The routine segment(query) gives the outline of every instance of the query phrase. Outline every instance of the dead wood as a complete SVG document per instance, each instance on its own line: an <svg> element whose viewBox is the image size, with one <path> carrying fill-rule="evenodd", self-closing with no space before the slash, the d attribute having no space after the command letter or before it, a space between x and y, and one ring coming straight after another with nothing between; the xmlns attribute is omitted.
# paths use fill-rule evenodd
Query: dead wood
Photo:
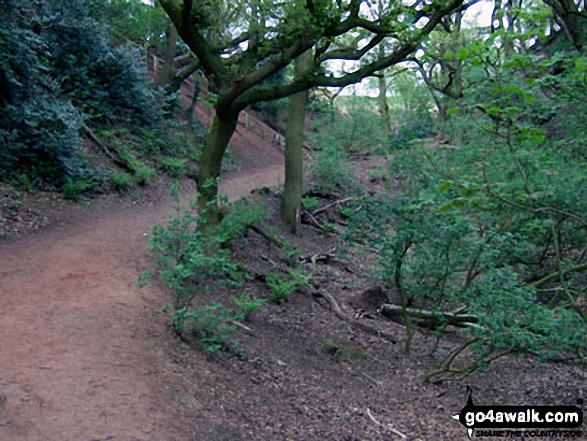
<svg viewBox="0 0 587 441"><path fill-rule="evenodd" d="M465 314L462 313L463 308L460 309L454 312L445 312L433 311L411 308L406 308L404 313L404 311L400 305L384 304L379 308L379 313L385 317L389 318L401 316L406 312L409 317L420 320L431 326L438 326L446 324L461 327L481 327L478 325L479 319L477 316Z"/></svg>
<svg viewBox="0 0 587 441"><path fill-rule="evenodd" d="M350 324L353 327L360 330L388 341L395 344L397 341L393 336L388 333L376 329L353 319L343 312L335 298L329 293L323 290L317 290L312 292L313 295L317 297L321 297L327 300L336 316L343 321Z"/></svg>
<svg viewBox="0 0 587 441"><path fill-rule="evenodd" d="M111 152L108 148L90 128L84 123L82 123L81 126L82 129L94 143L100 147L109 158L118 165L128 170L130 170L128 166L118 155Z"/></svg>
<svg viewBox="0 0 587 441"><path fill-rule="evenodd" d="M334 234L339 235L342 233L333 227L329 228L324 226L308 211L304 210L303 213L302 222L312 225L321 230L329 234Z"/></svg>
<svg viewBox="0 0 587 441"><path fill-rule="evenodd" d="M311 213L314 217L315 216L322 212L327 210L335 205L340 206L340 204L343 204L351 201L357 199L354 197L346 197L348 198L341 199L328 204L326 206L319 208L315 210Z"/></svg>

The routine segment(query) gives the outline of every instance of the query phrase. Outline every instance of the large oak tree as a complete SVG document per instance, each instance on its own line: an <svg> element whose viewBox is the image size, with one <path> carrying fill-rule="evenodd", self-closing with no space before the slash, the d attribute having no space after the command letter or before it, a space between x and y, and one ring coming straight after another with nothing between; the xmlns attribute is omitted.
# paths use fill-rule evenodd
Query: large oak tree
<svg viewBox="0 0 587 441"><path fill-rule="evenodd" d="M275 2L271 0L232 1L212 0L160 0L161 4L175 25L180 36L199 60L205 73L214 84L218 94L215 106L215 117L203 149L196 177L198 188L198 204L204 225L215 225L221 218L216 200L223 156L236 127L239 114L245 107L255 102L275 100L319 86L340 87L355 83L383 69L406 59L446 15L467 7L466 0L433 0L397 1L389 4L384 15L373 14L368 0L316 0ZM271 75L283 69L302 54L311 50L313 54L313 67L305 75L297 76L279 86L263 82ZM328 71L332 61L359 60L374 53L375 57L353 70L334 75ZM385 51L378 51L376 46L385 41Z"/></svg>

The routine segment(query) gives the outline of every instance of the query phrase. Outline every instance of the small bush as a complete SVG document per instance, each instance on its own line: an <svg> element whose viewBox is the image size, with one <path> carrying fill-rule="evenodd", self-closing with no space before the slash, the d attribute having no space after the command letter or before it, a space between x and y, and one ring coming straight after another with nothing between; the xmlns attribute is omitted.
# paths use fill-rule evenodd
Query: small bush
<svg viewBox="0 0 587 441"><path fill-rule="evenodd" d="M139 167L134 170L137 181L139 185L145 185L153 175L155 173L153 169L145 165L140 165Z"/></svg>
<svg viewBox="0 0 587 441"><path fill-rule="evenodd" d="M319 152L314 162L311 166L311 170L313 174L312 190L315 192L325 196L338 196L350 194L355 194L360 192L360 187L356 178L349 164L347 155L342 150L332 147L328 147Z"/></svg>
<svg viewBox="0 0 587 441"><path fill-rule="evenodd" d="M157 157L157 164L160 169L168 174L173 177L178 177L185 170L186 166L186 161L185 159L169 156L162 155Z"/></svg>
<svg viewBox="0 0 587 441"><path fill-rule="evenodd" d="M202 299L215 293L222 287L236 288L241 286L245 275L240 266L233 261L227 245L237 238L242 236L250 224L257 221L265 212L257 207L241 203L230 205L227 213L217 227L208 227L204 233L197 228L198 218L189 207L195 206L195 201L190 201L187 208L179 206L179 196L175 185L171 193L177 200L178 206L176 215L168 217L168 226L157 225L153 230L153 236L149 244L150 251L156 256L158 268L151 274L147 274L140 280L155 283L162 283L172 300L164 310L169 313L174 330L183 339L195 332L199 336L206 349L212 352L237 346L228 340L235 330L233 320L242 320L261 305L262 301L252 301L245 292L241 297L233 299L237 309L227 307L216 301L210 302Z"/></svg>
<svg viewBox="0 0 587 441"><path fill-rule="evenodd" d="M237 316L239 320L244 320L248 319L251 314L256 311L260 309L266 300L261 298L257 299L252 299L247 292L243 292L240 297L233 297L232 299L237 308Z"/></svg>
<svg viewBox="0 0 587 441"><path fill-rule="evenodd" d="M267 285L271 288L272 292L271 298L274 303L281 304L286 301L291 293L307 285L311 278L303 272L300 268L298 268L286 274L281 272L275 271L267 275L266 280Z"/></svg>
<svg viewBox="0 0 587 441"><path fill-rule="evenodd" d="M98 183L84 180L75 180L68 177L62 188L63 197L66 199L75 199L82 193L96 186Z"/></svg>
<svg viewBox="0 0 587 441"><path fill-rule="evenodd" d="M219 302L212 302L211 304L200 307L175 309L171 314L171 318L174 328L179 335L183 336L187 330L198 335L206 351L215 354L222 350L238 350L238 342L232 338L237 326L233 323L237 316L234 310L225 307Z"/></svg>
<svg viewBox="0 0 587 441"><path fill-rule="evenodd" d="M125 172L116 172L111 175L111 180L116 189L123 192L128 191L132 185L132 176Z"/></svg>
<svg viewBox="0 0 587 441"><path fill-rule="evenodd" d="M319 203L319 199L317 197L307 196L303 196L301 202L302 208L307 211L312 211L316 209L318 207Z"/></svg>

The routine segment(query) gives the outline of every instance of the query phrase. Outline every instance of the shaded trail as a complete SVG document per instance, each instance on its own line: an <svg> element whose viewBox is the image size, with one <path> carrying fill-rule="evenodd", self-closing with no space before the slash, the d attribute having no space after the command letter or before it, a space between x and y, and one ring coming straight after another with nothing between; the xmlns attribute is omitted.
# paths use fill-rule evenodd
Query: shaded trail
<svg viewBox="0 0 587 441"><path fill-rule="evenodd" d="M164 222L166 215L173 212L173 200L163 196L159 201L148 206L129 206L118 201L98 200L87 211L72 214L63 224L51 226L37 234L0 242L0 440L20 441L53 440L57 441L124 440L185 440L186 429L174 418L171 408L173 394L160 376L168 363L162 353L165 337L161 318L153 311L162 303L157 293L145 294L133 283L149 261L147 246L148 234L156 223ZM222 183L222 191L232 199L247 195L254 188L283 182L283 155L272 145L241 129L235 135L231 148L238 169Z"/></svg>

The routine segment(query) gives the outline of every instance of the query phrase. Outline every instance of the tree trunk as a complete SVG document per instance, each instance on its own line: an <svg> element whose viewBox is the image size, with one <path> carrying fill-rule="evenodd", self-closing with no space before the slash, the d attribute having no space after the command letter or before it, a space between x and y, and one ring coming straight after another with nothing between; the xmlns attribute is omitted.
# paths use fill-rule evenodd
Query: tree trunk
<svg viewBox="0 0 587 441"><path fill-rule="evenodd" d="M389 113L389 108L386 95L387 89L387 84L384 71L381 71L378 78L379 94L378 98L380 114L381 118L382 130L383 135L386 140L389 138L391 130L391 125Z"/></svg>
<svg viewBox="0 0 587 441"><path fill-rule="evenodd" d="M170 19L168 23L167 36L167 47L165 52L163 65L159 73L156 85L159 87L166 86L169 82L171 77L171 73L173 66L176 49L176 44L178 36L177 30L175 26Z"/></svg>
<svg viewBox="0 0 587 441"><path fill-rule="evenodd" d="M197 71L193 75L194 89L190 106L188 110L188 114L190 118L190 122L193 124L195 120L195 110L201 90L201 86L200 77Z"/></svg>
<svg viewBox="0 0 587 441"><path fill-rule="evenodd" d="M218 188L224 154L231 138L236 128L239 112L235 111L225 112L219 113L218 110L205 142L200 160L199 169L196 176L198 195L197 199L199 216L202 222L197 227L201 229L205 229L210 226L216 226L220 221L222 216L218 205Z"/></svg>
<svg viewBox="0 0 587 441"><path fill-rule="evenodd" d="M308 92L304 91L291 96L289 102L286 131L285 150L285 179L281 212L283 220L290 226L295 234L299 234L301 223L301 200L303 189L303 157L304 123L308 96ZM307 51L295 60L295 79L302 78L311 67L312 57L312 51Z"/></svg>

